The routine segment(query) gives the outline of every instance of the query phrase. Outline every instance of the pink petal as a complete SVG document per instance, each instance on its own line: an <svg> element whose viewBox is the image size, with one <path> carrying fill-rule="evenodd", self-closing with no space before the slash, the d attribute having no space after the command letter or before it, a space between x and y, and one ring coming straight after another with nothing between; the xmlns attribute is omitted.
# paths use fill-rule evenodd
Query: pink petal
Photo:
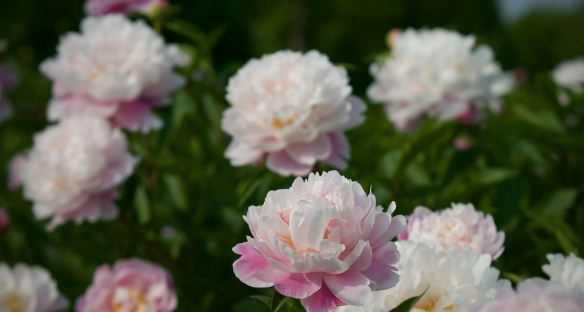
<svg viewBox="0 0 584 312"><path fill-rule="evenodd" d="M385 245L373 251L373 259L368 269L363 274L368 277L371 283L370 287L374 290L382 290L390 288L396 285L399 280L397 265L399 258L399 254L394 243L388 241Z"/></svg>
<svg viewBox="0 0 584 312"><path fill-rule="evenodd" d="M162 127L162 121L152 113L152 109L155 105L155 102L148 100L137 100L129 102L125 102L119 105L118 110L113 117L113 121L118 125L124 128L134 131L140 131L145 133Z"/></svg>
<svg viewBox="0 0 584 312"><path fill-rule="evenodd" d="M233 248L233 252L242 256L233 264L234 275L244 283L252 287L263 288L274 286L274 282L282 278L283 273L275 270L271 267L269 261L263 256L249 243L242 243L237 245Z"/></svg>
<svg viewBox="0 0 584 312"><path fill-rule="evenodd" d="M301 300L302 304L308 312L331 312L338 306L343 305L343 302L332 294L332 292L324 285L320 290L311 296L305 299Z"/></svg>
<svg viewBox="0 0 584 312"><path fill-rule="evenodd" d="M345 169L347 165L347 160L350 155L350 146L348 141L345 135L341 132L334 132L328 135L332 145L332 151L330 155L324 162L339 169Z"/></svg>
<svg viewBox="0 0 584 312"><path fill-rule="evenodd" d="M252 164L256 163L260 161L263 155L262 151L253 148L239 141L233 140L228 147L225 153L226 156L230 161L232 165L237 166Z"/></svg>
<svg viewBox="0 0 584 312"><path fill-rule="evenodd" d="M284 151L277 151L279 152L270 153L267 159L267 163L266 164L269 169L279 174L286 176L292 175L299 176L303 176L308 174L312 170L312 166L299 163L295 161Z"/></svg>
<svg viewBox="0 0 584 312"><path fill-rule="evenodd" d="M312 295L320 289L322 284L322 278L318 275L314 275L298 273L294 273L289 275L286 279L280 281L275 285L275 289L281 294L288 297L299 299L303 299L308 297Z"/></svg>
<svg viewBox="0 0 584 312"><path fill-rule="evenodd" d="M369 279L357 271L351 270L339 275L328 275L324 277L324 281L334 295L345 303L352 305L363 305L370 300L372 293L371 289L369 286Z"/></svg>
<svg viewBox="0 0 584 312"><path fill-rule="evenodd" d="M332 150L332 143L328 136L322 135L315 140L311 142L305 143L296 143L291 145L286 148L286 151L291 158L295 161L302 164L311 166L315 164L318 160L323 160L329 158L331 154Z"/></svg>

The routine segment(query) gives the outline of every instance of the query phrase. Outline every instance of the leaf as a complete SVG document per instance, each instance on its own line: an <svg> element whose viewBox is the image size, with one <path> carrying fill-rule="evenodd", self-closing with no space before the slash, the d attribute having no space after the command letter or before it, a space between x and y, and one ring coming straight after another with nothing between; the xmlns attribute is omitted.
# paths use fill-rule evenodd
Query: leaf
<svg viewBox="0 0 584 312"><path fill-rule="evenodd" d="M136 190L134 200L134 204L136 208L138 216L138 219L141 224L145 224L149 222L151 216L149 204L149 200L146 193L145 187L142 185Z"/></svg>
<svg viewBox="0 0 584 312"><path fill-rule="evenodd" d="M566 212L574 203L578 195L578 191L574 189L561 189L551 194L549 198L545 203L543 208L543 212L551 216L555 216L563 218Z"/></svg>
<svg viewBox="0 0 584 312"><path fill-rule="evenodd" d="M482 171L478 173L478 182L482 184L495 184L503 181L515 175L517 173L513 170L504 169L500 168L491 168Z"/></svg>
<svg viewBox="0 0 584 312"><path fill-rule="evenodd" d="M187 197L185 194L183 186L181 181L176 175L167 174L163 178L167 188L170 196L173 202L179 210L183 211L187 211Z"/></svg>
<svg viewBox="0 0 584 312"><path fill-rule="evenodd" d="M424 295L425 295L428 289L426 289L423 293L416 297L415 297L408 299L400 304L399 306L388 312L410 312Z"/></svg>
<svg viewBox="0 0 584 312"><path fill-rule="evenodd" d="M561 122L557 116L552 111L546 110L539 110L535 112L524 107L520 105L514 106L514 111L517 116L525 122L535 127L536 128L546 130L552 132L561 133L566 132Z"/></svg>

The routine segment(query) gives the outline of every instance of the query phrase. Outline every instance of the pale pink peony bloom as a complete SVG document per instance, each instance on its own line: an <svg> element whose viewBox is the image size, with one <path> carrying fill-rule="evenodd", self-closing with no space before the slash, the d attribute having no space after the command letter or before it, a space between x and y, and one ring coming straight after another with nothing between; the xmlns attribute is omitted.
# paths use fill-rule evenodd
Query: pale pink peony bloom
<svg viewBox="0 0 584 312"><path fill-rule="evenodd" d="M502 295L495 300L473 309L465 310L468 312L516 312L520 311L537 312L581 312L584 308L584 294L573 290L567 289L556 283L534 278L523 281L519 284L515 292L510 291Z"/></svg>
<svg viewBox="0 0 584 312"><path fill-rule="evenodd" d="M147 14L152 12L169 4L166 0L86 0L85 6L85 10L88 15L98 16L115 13L126 14L137 12L139 12Z"/></svg>
<svg viewBox="0 0 584 312"><path fill-rule="evenodd" d="M400 234L400 239L405 240L409 240L426 244L441 251L453 248L463 248L467 247L481 254L488 254L495 259L502 255L505 236L502 231L498 231L492 217L476 210L472 204L452 204L452 207L438 212L434 212L424 207L419 207L408 217L406 230Z"/></svg>
<svg viewBox="0 0 584 312"><path fill-rule="evenodd" d="M41 65L41 71L53 81L53 98L49 107L48 116L50 120L60 120L75 115L97 115L109 119L114 125L136 131L145 132L162 127L162 121L152 113L153 108L167 104L172 93L184 84L184 79L175 72L176 67L188 64L190 58L173 45L166 45L163 38L142 21L133 22L121 15L108 15L101 17L89 17L83 21L81 33L69 33L62 40L59 46L57 57L46 61Z"/></svg>
<svg viewBox="0 0 584 312"><path fill-rule="evenodd" d="M120 130L112 128L107 121L99 118L85 116L68 118L57 125L51 126L35 137L33 149L20 159L12 178L22 183L25 196L34 203L34 212L38 218L51 218L49 229L70 220L78 222L114 218L117 214L117 208L114 202L117 197L117 188L133 171L137 160L128 153L126 138Z"/></svg>
<svg viewBox="0 0 584 312"><path fill-rule="evenodd" d="M52 312L61 311L67 307L67 300L59 293L56 283L50 275L45 269L38 267L33 267L19 263L12 268L0 262L0 311L5 312Z"/></svg>
<svg viewBox="0 0 584 312"><path fill-rule="evenodd" d="M369 98L384 104L388 116L397 128L404 131L416 128L420 120L430 117L442 120L457 120L464 123L476 122L487 108L497 112L500 108L501 96L508 92L514 83L512 75L504 74L494 59L492 50L486 46L476 46L474 37L440 29L429 29L415 30L409 29L404 31L392 31L388 39L391 50L390 56L371 66L371 72L375 79L368 91Z"/></svg>
<svg viewBox="0 0 584 312"><path fill-rule="evenodd" d="M318 161L341 169L345 168L350 152L349 142L345 136L344 131L362 123L365 107L361 100L351 95L352 91L347 73L343 68L333 65L326 56L316 51L305 53L281 51L249 62L230 79L227 91L227 98L232 106L224 112L222 127L233 139L225 154L234 166L263 163L265 161L268 168L282 175L293 175L300 176L308 174Z"/></svg>
<svg viewBox="0 0 584 312"><path fill-rule="evenodd" d="M549 276L550 280L559 284L560 284L566 288L578 291L584 294L584 259L577 257L573 254L566 256L559 254L549 254L547 257L549 264L544 265L542 269Z"/></svg>
<svg viewBox="0 0 584 312"><path fill-rule="evenodd" d="M96 270L92 284L83 296L77 301L75 312L132 312L136 311L151 312L167 312L174 311L177 306L177 298L172 279L169 273L158 265L137 259L118 261L113 267L107 266L101 266Z"/></svg>
<svg viewBox="0 0 584 312"><path fill-rule="evenodd" d="M269 192L263 206L251 206L244 218L249 225L252 237L234 247L234 252L241 256L233 265L235 275L248 286L261 288L273 287L282 295L300 300L309 312L329 312L342 305L363 305L370 299L373 290L383 290L394 286L398 282L397 265L399 257L395 244L391 241L403 228L405 220L401 216L392 218L391 214L395 208L395 204L391 205L388 212L376 205L375 196L364 191L360 185L334 171L321 174L310 174L306 180L297 177L291 188Z"/></svg>

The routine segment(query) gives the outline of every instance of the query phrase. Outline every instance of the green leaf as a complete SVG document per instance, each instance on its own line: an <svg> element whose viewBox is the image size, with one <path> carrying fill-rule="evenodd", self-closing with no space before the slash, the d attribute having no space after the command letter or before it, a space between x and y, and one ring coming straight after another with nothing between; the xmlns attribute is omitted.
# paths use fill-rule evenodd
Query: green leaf
<svg viewBox="0 0 584 312"><path fill-rule="evenodd" d="M478 182L482 184L495 184L503 181L515 175L516 173L515 171L506 169L498 168L491 168L478 172Z"/></svg>
<svg viewBox="0 0 584 312"><path fill-rule="evenodd" d="M176 175L167 174L163 178L170 195L173 202L179 210L183 211L187 211L187 197L185 194L183 186L181 181Z"/></svg>
<svg viewBox="0 0 584 312"><path fill-rule="evenodd" d="M390 311L393 312L410 312L424 295L426 294L427 290L427 288L421 295L408 299L392 310Z"/></svg>
<svg viewBox="0 0 584 312"><path fill-rule="evenodd" d="M141 224L145 224L149 222L151 217L150 209L149 204L149 200L144 186L142 185L136 190L134 200L134 204L136 208L138 216L138 219Z"/></svg>
<svg viewBox="0 0 584 312"><path fill-rule="evenodd" d="M574 189L563 189L552 193L548 200L544 204L543 212L551 216L555 216L563 218L565 216L566 212L574 203L578 195L578 191Z"/></svg>
<svg viewBox="0 0 584 312"><path fill-rule="evenodd" d="M547 110L538 110L537 112L530 110L525 107L520 105L515 105L514 110L516 115L525 122L535 127L536 128L546 130L552 132L561 133L565 132L564 127L561 122L557 116L554 112Z"/></svg>

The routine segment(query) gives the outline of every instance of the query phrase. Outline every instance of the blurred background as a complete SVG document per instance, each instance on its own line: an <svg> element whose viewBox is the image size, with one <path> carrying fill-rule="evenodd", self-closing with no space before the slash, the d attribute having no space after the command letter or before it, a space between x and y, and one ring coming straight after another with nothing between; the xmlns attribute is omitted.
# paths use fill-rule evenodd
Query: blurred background
<svg viewBox="0 0 584 312"><path fill-rule="evenodd" d="M395 134L378 105L370 110L367 124L351 133L352 144L358 148L346 175L362 183L365 189L372 188L383 206L396 199L400 213L409 213L417 204L443 208L453 201L469 201L495 215L496 221L507 233L507 251L497 263L506 277L515 280L539 273L547 251L581 252L584 233L584 171L582 125L570 126L565 117L575 113L559 109L548 74L559 62L584 55L584 1L572 0L363 0L217 1L173 0L177 17L193 24L206 38L208 50L200 58L214 77L209 88L193 82L189 93L178 94L173 110L161 113L166 120L182 120L167 131L142 138L131 137L134 151L145 159L138 176L129 181L119 205L125 209L118 222L77 226L69 224L49 234L30 212L30 205L19 192L8 192L0 181L0 204L10 210L12 229L0 239L0 261L32 263L47 266L60 281L60 287L72 300L85 290L97 265L125 257L143 257L160 263L172 271L180 293L180 311L263 311L246 297L258 291L246 287L233 277L231 247L248 233L240 217L249 205L261 203L268 190L289 185L290 181L256 168L232 169L222 155L228 140L221 132L218 120L225 105L222 87L233 73L250 58L286 48L302 50L317 49L348 68L356 94L363 96L371 80L367 66L381 53L386 52L385 35L391 28L442 27L477 36L478 41L492 46L503 69L523 74L529 83L509 96L508 103L519 103L513 114L491 120L482 129L438 128L430 126L410 136ZM50 95L50 82L37 71L41 61L55 54L60 35L77 30L84 15L82 0L21 0L0 2L0 36L8 45L0 60L17 67L21 82L11 95L16 117L0 127L0 162L6 166L13 155L32 145L32 134L46 127L45 107ZM452 149L452 139L462 134L472 138L477 148L463 152ZM164 33L168 42L185 40L174 32ZM148 161L154 154L165 162Z"/></svg>

